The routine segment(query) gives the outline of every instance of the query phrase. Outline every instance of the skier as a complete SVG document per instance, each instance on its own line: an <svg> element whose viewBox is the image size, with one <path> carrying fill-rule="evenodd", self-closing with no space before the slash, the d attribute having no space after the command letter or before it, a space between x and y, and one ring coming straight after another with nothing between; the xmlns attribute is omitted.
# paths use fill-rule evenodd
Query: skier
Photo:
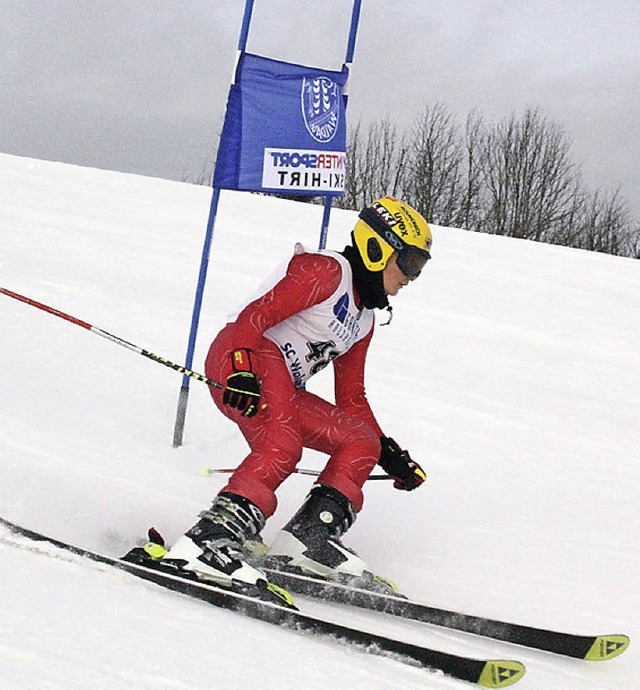
<svg viewBox="0 0 640 690"><path fill-rule="evenodd" d="M365 562L339 539L350 528L363 504L362 486L377 463L394 479L395 488L411 491L427 478L418 463L380 428L365 396L364 379L365 356L374 330L374 309L391 309L387 300L419 275L430 256L432 237L429 225L417 211L400 201L386 196L363 209L351 235L352 244L339 253L332 251L307 252L298 243L293 257L250 304L222 329L211 345L205 364L206 376L226 383L224 390L209 388L214 402L225 416L237 423L251 450L195 525L178 539L162 561L196 573L198 577L232 587L238 583L246 592L252 587L265 588L267 577L250 561L243 547L248 540L255 540L276 508L276 489L295 469L305 446L326 453L330 458L300 509L278 534L268 554L282 566L326 577L347 576L358 578L370 572ZM332 362L335 376L335 405L305 390L305 381Z"/></svg>

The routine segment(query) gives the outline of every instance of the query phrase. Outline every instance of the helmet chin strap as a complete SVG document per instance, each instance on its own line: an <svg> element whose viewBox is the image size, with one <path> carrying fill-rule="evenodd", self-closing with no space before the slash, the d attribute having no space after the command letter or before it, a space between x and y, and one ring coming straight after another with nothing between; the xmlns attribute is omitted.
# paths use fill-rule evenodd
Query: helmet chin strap
<svg viewBox="0 0 640 690"><path fill-rule="evenodd" d="M388 320L385 322L380 324L381 326L385 326L390 324L392 320L393 316L393 313L392 306L388 304L386 308L388 312Z"/></svg>

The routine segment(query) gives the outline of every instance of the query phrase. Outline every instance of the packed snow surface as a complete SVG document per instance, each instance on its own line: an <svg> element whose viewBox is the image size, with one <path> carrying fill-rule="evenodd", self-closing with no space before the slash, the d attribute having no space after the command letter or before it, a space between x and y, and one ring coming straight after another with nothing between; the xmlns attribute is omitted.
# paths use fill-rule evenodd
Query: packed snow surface
<svg viewBox="0 0 640 690"><path fill-rule="evenodd" d="M412 494L394 490L389 482L369 482L364 511L346 539L377 570L393 577L408 595L440 607L586 634L626 632L633 642L624 656L602 663L581 662L458 633L328 605L300 602L310 611L435 648L480 657L521 659L528 667L522 690L633 690L640 683L640 664L634 642L640 635L640 317L640 261L434 226L433 258L422 277L395 297L393 324L376 330L367 369L367 394L384 430L406 447L428 472L428 482ZM202 466L234 467L247 451L238 430L215 410L205 385L192 382L183 447L174 450L171 443L181 376L55 316L0 295L2 380L0 402L0 514L33 529L112 555L121 555L154 525L171 541L186 530L225 482L224 475L202 475ZM114 570L68 557L50 557L19 546L0 529L1 610L0 685L8 690L140 689L169 690L254 687L265 690L461 688L460 682L314 637L281 629L178 596ZM198 186L0 155L0 285L70 314L174 362L183 362L211 191ZM230 311L249 297L272 268L292 254L296 240L317 248L322 207L249 194L223 192L216 224L194 367L201 372L207 347ZM280 506L264 532L268 541L303 500L312 478L295 474L279 490ZM355 212L332 211L328 246L341 250L357 217ZM310 390L332 397L332 376L329 368L311 382ZM324 457L308 451L300 466L320 469Z"/></svg>

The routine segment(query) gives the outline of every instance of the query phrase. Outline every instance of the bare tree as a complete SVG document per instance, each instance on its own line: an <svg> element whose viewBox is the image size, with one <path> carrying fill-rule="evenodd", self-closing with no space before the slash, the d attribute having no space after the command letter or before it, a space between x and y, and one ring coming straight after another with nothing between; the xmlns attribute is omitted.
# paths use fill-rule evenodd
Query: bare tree
<svg viewBox="0 0 640 690"><path fill-rule="evenodd" d="M487 195L484 222L487 226L484 231L516 237L538 240L545 240L553 226L561 224L572 209L577 171L569 156L570 146L569 139L558 125L543 119L538 110L527 110L519 121L514 114L490 130L484 140L484 149L481 158L482 176Z"/></svg>
<svg viewBox="0 0 640 690"><path fill-rule="evenodd" d="M411 155L405 192L405 199L431 221L445 225L451 224L457 220L463 197L463 180L461 174L461 165L463 157L463 150L458 128L452 115L444 105L438 104L431 107L427 107L414 123L412 137Z"/></svg>
<svg viewBox="0 0 640 690"><path fill-rule="evenodd" d="M587 201L577 236L577 243L573 245L584 249L618 255L623 255L630 249L629 242L632 228L629 211L618 190L608 193L598 189Z"/></svg>
<svg viewBox="0 0 640 690"><path fill-rule="evenodd" d="M464 140L464 158L462 172L464 183L455 225L462 228L472 230L479 230L481 215L482 176L480 164L480 157L483 149L484 123L481 115L474 111L469 114L466 121Z"/></svg>
<svg viewBox="0 0 640 690"><path fill-rule="evenodd" d="M572 247L580 247L582 242L581 238L582 228L584 224L588 206L590 202L590 195L583 186L581 174L578 172L574 178L572 190L570 193L571 202L568 206L567 211L560 222L554 223L552 228L546 233L545 241L549 243Z"/></svg>
<svg viewBox="0 0 640 690"><path fill-rule="evenodd" d="M347 165L344 195L335 204L342 208L358 209L375 199L385 195L402 196L407 160L407 148L404 135L399 135L396 126L388 120L383 119L368 126L364 135L360 123L350 132L349 143L347 151Z"/></svg>
<svg viewBox="0 0 640 690"><path fill-rule="evenodd" d="M626 247L623 255L636 259L640 259L640 223L636 222L629 230L626 243Z"/></svg>

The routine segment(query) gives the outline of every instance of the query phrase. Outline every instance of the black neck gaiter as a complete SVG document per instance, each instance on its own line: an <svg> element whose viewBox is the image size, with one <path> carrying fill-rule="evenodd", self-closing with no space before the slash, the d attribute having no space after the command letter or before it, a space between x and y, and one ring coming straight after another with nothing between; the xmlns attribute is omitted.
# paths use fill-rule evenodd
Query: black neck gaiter
<svg viewBox="0 0 640 690"><path fill-rule="evenodd" d="M354 284L359 296L361 300L361 305L368 309L383 309L389 306L388 299L384 289L382 271L372 272L367 269L359 253L355 247L348 245L341 253L347 260L352 268Z"/></svg>

